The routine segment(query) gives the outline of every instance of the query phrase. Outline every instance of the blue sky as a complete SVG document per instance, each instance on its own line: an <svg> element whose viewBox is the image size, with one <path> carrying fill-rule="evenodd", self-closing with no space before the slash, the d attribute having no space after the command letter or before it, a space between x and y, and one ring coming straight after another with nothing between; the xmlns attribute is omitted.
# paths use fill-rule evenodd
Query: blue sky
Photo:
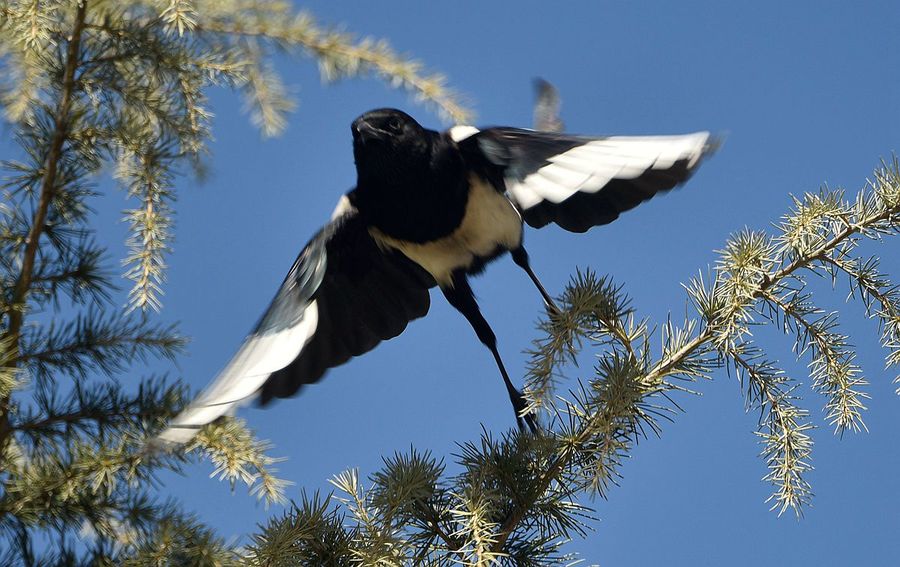
<svg viewBox="0 0 900 567"><path fill-rule="evenodd" d="M590 267L624 284L639 312L657 322L686 311L682 283L714 261L728 234L746 227L767 228L790 206L789 195L815 190L824 183L856 192L881 159L900 149L900 10L893 0L878 2L544 2L364 3L304 2L320 21L383 39L448 76L450 84L468 97L481 125L531 125L533 76L544 76L561 90L567 129L586 134L672 134L704 129L727 133L727 144L684 188L639 207L612 224L577 236L553 227L525 234L534 267L552 293L558 293L576 267ZM800 521L768 512L754 416L746 414L740 386L723 372L698 387L703 396L677 399L685 411L656 438L641 443L623 469L624 478L607 501L596 500L595 532L572 545L589 563L620 567L641 565L886 564L900 556L900 494L896 479L900 464L900 407L873 322L865 320L860 304L844 305L845 283L833 291L824 283L815 287L820 304L839 310L869 382L868 434L834 437L822 419L823 400L804 388L805 404L821 427L814 433L813 506ZM322 87L313 62L282 59L280 69L301 100L285 135L265 142L240 114L241 102L224 90L211 94L216 117L209 178L202 183L179 180L178 229L162 320L177 320L192 341L188 354L169 370L199 389L218 372L264 308L300 248L327 218L340 195L355 183L348 124L359 114L373 107L394 106L407 110L428 127L444 126L432 112L374 80L355 80ZM477 438L482 427L499 432L515 425L491 355L478 342L466 322L435 293L429 317L414 323L400 337L330 373L324 381L264 411L252 408L241 411L261 437L273 441L282 477L296 482L289 495L298 497L300 488L329 490L328 477L355 466L365 475L378 470L381 456L415 446L451 460L457 443ZM520 380L541 302L526 276L504 257L473 283L511 374ZM230 538L241 538L279 508L266 510L244 491L207 478L213 467L206 463L188 469L186 477L165 477L164 493L177 497ZM808 385L805 361L796 362L789 338L764 328L757 338L794 378ZM123 205L119 193L99 205L104 239L120 254L125 228L115 220ZM900 279L900 240L863 248L882 256L885 269Z"/></svg>

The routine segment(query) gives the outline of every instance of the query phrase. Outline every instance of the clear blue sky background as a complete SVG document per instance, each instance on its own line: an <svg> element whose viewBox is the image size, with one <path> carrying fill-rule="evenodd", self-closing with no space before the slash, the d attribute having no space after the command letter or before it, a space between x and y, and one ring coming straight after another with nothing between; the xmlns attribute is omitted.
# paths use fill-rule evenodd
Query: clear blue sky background
<svg viewBox="0 0 900 567"><path fill-rule="evenodd" d="M575 268L588 266L625 284L640 314L659 322L684 312L685 296L680 284L711 263L728 234L745 227L767 228L789 207L789 195L815 190L823 183L856 191L881 159L900 149L900 5L884 2L602 2L304 3L321 21L384 39L450 77L450 84L468 96L481 124L531 125L533 76L544 76L563 93L563 118L572 132L603 134L670 134L706 129L728 133L727 144L683 189L646 204L612 224L577 236L552 227L525 235L536 270L552 292L559 292ZM800 521L768 512L754 415L745 414L741 388L723 372L699 387L703 397L679 397L684 410L658 439L643 441L623 469L624 479L606 501L596 501L595 532L570 546L590 563L619 567L645 565L888 565L900 558L900 444L900 407L873 322L865 320L860 304L843 305L844 282L833 293L828 284L815 287L822 304L841 309L843 326L858 350L872 398L865 418L871 433L836 439L821 419L824 400L809 392L805 361L795 362L790 339L766 328L759 339L803 385L804 402L821 428L814 432L814 505ZM279 67L302 100L285 136L265 142L240 114L240 102L225 90L212 93L216 119L210 179L201 184L181 179L176 250L172 257L163 320L178 320L193 343L173 371L199 389L219 370L263 310L298 250L328 217L338 197L355 183L348 124L361 112L377 106L404 108L430 127L443 126L434 114L374 80L355 80L322 88L314 63L286 59ZM240 413L286 457L279 474L297 483L289 495L297 497L301 488L329 490L328 477L356 466L364 476L378 469L381 456L413 446L451 459L458 442L477 438L482 427L498 432L514 426L508 401L492 360L465 322L436 292L429 317L412 324L402 336L336 370L294 399ZM511 373L520 378L542 303L526 277L505 257L473 283ZM188 468L186 477L165 477L164 494L175 496L230 538L240 539L280 508L266 510L244 491L209 479L210 464ZM99 206L105 239L119 255L125 227L115 222L123 205L119 193ZM900 239L864 249L882 255L886 269L900 280Z"/></svg>

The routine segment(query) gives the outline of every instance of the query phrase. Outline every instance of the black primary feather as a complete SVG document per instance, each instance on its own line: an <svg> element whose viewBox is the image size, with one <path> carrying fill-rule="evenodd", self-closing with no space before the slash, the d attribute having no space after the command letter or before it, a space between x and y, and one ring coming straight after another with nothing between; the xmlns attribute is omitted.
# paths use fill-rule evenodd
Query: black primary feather
<svg viewBox="0 0 900 567"><path fill-rule="evenodd" d="M273 373L262 387L260 401L263 406L274 398L291 396L303 385L317 382L328 369L344 363L352 357L366 353L382 341L398 336L411 321L427 314L430 305L429 290L435 283L431 277L415 264L397 252L379 248L359 216L355 214L344 219L340 230L324 243L328 263L321 284L312 298L317 302L319 313L319 327L308 344L291 364Z"/></svg>

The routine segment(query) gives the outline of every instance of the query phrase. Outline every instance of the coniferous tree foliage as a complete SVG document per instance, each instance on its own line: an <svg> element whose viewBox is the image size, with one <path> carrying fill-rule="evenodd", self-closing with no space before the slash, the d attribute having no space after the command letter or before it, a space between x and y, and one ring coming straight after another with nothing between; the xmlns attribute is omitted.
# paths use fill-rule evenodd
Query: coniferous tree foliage
<svg viewBox="0 0 900 567"><path fill-rule="evenodd" d="M271 56L279 52L315 61L325 81L368 74L410 91L419 100L432 103L451 120L464 120L467 113L437 75L424 75L420 64L396 55L387 44L325 29L287 2L256 0L0 0L0 104L19 151L2 162L0 225L0 565L132 564L137 565L224 565L238 563L238 553L175 503L157 498L152 491L156 474L204 456L212 460L219 478L244 483L265 502L282 499L284 482L274 476L267 450L238 420L225 420L204 430L184 452L154 453L142 450L146 441L190 399L179 382L139 374L143 361L178 356L186 342L174 326L155 322L152 312L161 309L167 255L170 251L176 177L200 171L212 124L205 93L210 86L228 86L243 95L251 119L266 136L280 133L294 104L274 68ZM112 299L119 282L115 262L93 238L97 228L91 209L103 169L110 170L131 204L125 218L130 229L123 275L130 289L125 309Z"/></svg>

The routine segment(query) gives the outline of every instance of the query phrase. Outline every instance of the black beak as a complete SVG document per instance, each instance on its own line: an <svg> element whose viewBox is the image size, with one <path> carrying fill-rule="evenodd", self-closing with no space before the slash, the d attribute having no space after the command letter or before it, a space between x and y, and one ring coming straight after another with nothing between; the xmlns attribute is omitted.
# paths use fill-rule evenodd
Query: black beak
<svg viewBox="0 0 900 567"><path fill-rule="evenodd" d="M351 128L354 138L364 142L371 140L377 140L383 138L385 133L364 120L362 117L354 121Z"/></svg>

